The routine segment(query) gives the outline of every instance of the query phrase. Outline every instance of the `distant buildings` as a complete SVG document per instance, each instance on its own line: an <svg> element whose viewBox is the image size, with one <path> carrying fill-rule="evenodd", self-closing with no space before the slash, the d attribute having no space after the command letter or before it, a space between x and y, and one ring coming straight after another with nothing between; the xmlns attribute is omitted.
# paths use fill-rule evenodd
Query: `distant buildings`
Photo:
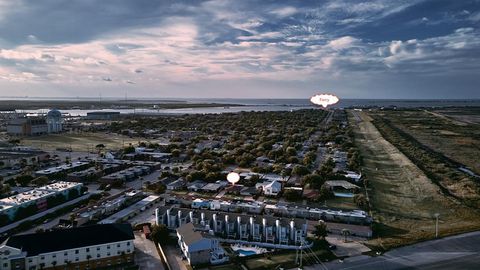
<svg viewBox="0 0 480 270"><path fill-rule="evenodd" d="M120 112L116 111L97 111L93 112L87 112L86 120L111 120L116 119L120 117Z"/></svg>
<svg viewBox="0 0 480 270"><path fill-rule="evenodd" d="M134 236L132 228L130 224L105 224L80 227L48 232L19 235L15 235L9 238L0 245L0 261L0 270L22 270L45 269L87 269L112 268L119 266L133 264L134 258Z"/></svg>
<svg viewBox="0 0 480 270"><path fill-rule="evenodd" d="M55 109L48 111L46 118L47 125L47 129L48 133L58 133L62 131L62 116L61 112Z"/></svg>
<svg viewBox="0 0 480 270"><path fill-rule="evenodd" d="M45 118L37 117L21 117L23 118L18 118L10 120L7 125L7 133L11 135L22 136L29 136L45 134L49 131L47 125Z"/></svg>
<svg viewBox="0 0 480 270"><path fill-rule="evenodd" d="M44 134L49 133L57 133L62 131L62 115L60 111L55 109L48 112L46 116L25 117L25 116L20 117L10 120L7 124L7 133L11 135L20 136L31 136Z"/></svg>

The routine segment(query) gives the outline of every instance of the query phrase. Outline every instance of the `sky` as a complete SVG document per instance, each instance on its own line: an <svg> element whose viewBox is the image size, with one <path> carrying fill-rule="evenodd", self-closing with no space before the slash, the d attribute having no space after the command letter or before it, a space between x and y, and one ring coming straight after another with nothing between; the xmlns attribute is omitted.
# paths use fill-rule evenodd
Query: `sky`
<svg viewBox="0 0 480 270"><path fill-rule="evenodd" d="M0 96L59 97L109 97L236 98L305 98L317 93L333 93L343 98L397 98L420 99L449 98L480 98L480 0L376 0L372 1L322 0L279 1L261 0L254 1L246 0L175 1L163 0L0 0Z"/></svg>

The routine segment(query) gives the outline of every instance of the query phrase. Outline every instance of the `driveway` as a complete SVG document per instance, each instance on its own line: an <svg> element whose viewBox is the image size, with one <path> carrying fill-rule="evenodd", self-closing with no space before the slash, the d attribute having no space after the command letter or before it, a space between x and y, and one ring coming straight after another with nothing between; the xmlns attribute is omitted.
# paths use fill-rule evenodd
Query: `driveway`
<svg viewBox="0 0 480 270"><path fill-rule="evenodd" d="M134 232L135 236L134 244L135 246L135 261L138 266L140 270L145 270L154 269L163 270L165 269L159 255L157 250L153 242L145 238L141 232Z"/></svg>

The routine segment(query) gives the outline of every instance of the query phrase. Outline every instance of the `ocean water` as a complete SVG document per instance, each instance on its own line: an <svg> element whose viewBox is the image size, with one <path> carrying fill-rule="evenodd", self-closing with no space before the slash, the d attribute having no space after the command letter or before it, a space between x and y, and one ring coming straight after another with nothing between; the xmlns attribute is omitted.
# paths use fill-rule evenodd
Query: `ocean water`
<svg viewBox="0 0 480 270"><path fill-rule="evenodd" d="M74 116L85 116L88 112L97 111L118 111L124 114L139 114L160 115L183 114L202 114L235 113L243 111L289 111L293 110L319 108L310 103L309 99L199 99L146 99L138 98L132 102L129 100L130 105L135 102L152 104L169 103L217 103L221 106L208 108L157 109L148 109L144 108L126 109L107 109L101 110L97 109L89 110L80 110L76 109L66 110L62 110L62 113ZM451 107L480 106L480 99L463 99L449 100L445 99L429 100L373 99L341 99L340 102L332 106L332 108L358 108L381 107L415 108L417 107L428 108ZM32 115L41 114L48 112L49 108L34 110L23 110L17 112L24 112ZM92 99L63 99L68 100L94 100ZM225 104L237 104L243 106L229 106ZM57 98L52 100L61 100L61 98ZM116 99L105 99L105 101L112 100ZM33 100L43 100L41 99L30 99Z"/></svg>

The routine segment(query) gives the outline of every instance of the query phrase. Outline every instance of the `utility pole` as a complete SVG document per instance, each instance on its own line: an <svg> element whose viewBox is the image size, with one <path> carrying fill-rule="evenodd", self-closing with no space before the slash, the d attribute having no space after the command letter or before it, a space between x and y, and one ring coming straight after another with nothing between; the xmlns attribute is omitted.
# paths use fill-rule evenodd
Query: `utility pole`
<svg viewBox="0 0 480 270"><path fill-rule="evenodd" d="M436 220L435 225L435 238L438 238L438 228L439 218L440 214L439 213L435 213L434 216Z"/></svg>

